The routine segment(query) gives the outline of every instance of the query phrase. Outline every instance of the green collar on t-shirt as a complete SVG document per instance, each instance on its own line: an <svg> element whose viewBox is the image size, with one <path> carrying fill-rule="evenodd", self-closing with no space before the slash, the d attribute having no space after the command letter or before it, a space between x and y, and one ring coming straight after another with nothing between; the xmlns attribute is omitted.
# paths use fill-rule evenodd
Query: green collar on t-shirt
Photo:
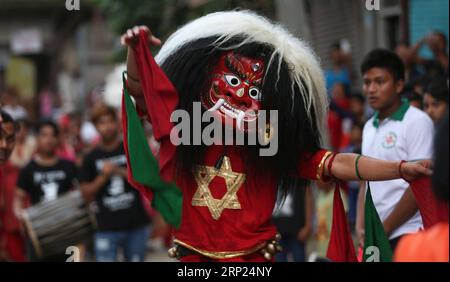
<svg viewBox="0 0 450 282"><path fill-rule="evenodd" d="M402 99L402 103L398 110L392 114L389 118L392 120L398 121L402 121L406 113L410 106L408 100L404 98ZM373 124L375 128L378 128L380 123L379 116L379 112L376 112L374 116Z"/></svg>

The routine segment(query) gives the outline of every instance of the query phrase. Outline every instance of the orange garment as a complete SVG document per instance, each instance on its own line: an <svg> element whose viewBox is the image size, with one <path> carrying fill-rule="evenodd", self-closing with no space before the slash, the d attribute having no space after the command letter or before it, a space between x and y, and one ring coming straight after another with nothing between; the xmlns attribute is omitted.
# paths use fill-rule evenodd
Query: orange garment
<svg viewBox="0 0 450 282"><path fill-rule="evenodd" d="M449 222L437 224L429 229L415 234L408 235L401 239L394 255L394 261L399 262L449 262Z"/></svg>

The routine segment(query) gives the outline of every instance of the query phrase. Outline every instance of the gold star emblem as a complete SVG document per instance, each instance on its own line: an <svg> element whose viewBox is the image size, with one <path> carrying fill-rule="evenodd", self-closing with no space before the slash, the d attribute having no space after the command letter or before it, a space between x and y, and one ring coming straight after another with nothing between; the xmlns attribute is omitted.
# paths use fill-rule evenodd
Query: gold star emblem
<svg viewBox="0 0 450 282"><path fill-rule="evenodd" d="M204 166L198 166L194 174L198 187L196 192L193 197L192 202L192 206L207 206L214 220L218 220L220 217L224 209L242 209L236 193L245 181L245 174L233 172L231 166L230 160L226 155L219 170L214 167ZM226 185L227 191L221 199L214 199L208 186L216 176L224 178Z"/></svg>

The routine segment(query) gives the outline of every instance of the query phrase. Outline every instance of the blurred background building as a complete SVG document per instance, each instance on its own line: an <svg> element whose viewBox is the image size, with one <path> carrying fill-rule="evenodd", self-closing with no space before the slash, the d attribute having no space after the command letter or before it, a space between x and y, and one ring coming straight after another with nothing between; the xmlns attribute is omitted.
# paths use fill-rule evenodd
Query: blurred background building
<svg viewBox="0 0 450 282"><path fill-rule="evenodd" d="M104 18L101 14L100 10L85 1L81 1L80 11L70 11L66 10L64 1L56 0L38 0L34 1L18 0L1 0L0 5L0 89L9 89L14 88L27 110L31 118L37 118L40 114L40 94L51 93L51 99L56 106L67 112L82 108L87 91L102 83L106 74L111 70L111 52L116 38L107 26Z"/></svg>
<svg viewBox="0 0 450 282"><path fill-rule="evenodd" d="M227 0L223 1L211 0L173 0L169 1L157 0L145 1L81 0L79 10L66 10L64 1L56 0L1 0L0 5L0 89L15 88L21 99L32 117L39 117L39 94L48 90L55 95L53 103L58 104L64 112L82 109L87 95L93 90L100 90L106 75L114 68L114 63L123 61L125 56L124 50L119 46L118 37L126 28L138 24L145 24L151 26L155 33L164 38L182 24L201 15L214 11L238 8L255 10L285 25L294 33L310 42L322 60L324 67L329 68L331 64L329 54L330 44L337 42L343 44L345 51L351 53L353 70L357 70L362 57L373 47L384 47L393 49L399 41L414 44L431 30L438 29L448 35L448 10L449 2L445 0L380 0L380 11L368 11L363 0L245 0L239 1ZM426 50L421 52L426 56L430 56L430 52ZM357 74L353 83L359 84L359 78Z"/></svg>

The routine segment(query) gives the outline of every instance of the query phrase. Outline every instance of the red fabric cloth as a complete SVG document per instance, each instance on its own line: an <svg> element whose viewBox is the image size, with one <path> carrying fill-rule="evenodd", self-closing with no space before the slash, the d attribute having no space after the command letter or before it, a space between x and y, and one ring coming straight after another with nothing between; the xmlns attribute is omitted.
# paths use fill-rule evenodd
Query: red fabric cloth
<svg viewBox="0 0 450 282"><path fill-rule="evenodd" d="M449 208L448 204L438 201L434 195L431 184L431 179L428 177L423 177L410 183L411 188L415 197L422 219L425 230L433 226L438 223L445 222L449 222Z"/></svg>
<svg viewBox="0 0 450 282"><path fill-rule="evenodd" d="M167 181L175 180L177 185L183 193L183 201L182 220L179 229L174 231L175 238L198 249L214 252L229 251L238 251L252 248L275 237L277 228L271 223L272 212L276 203L277 191L276 179L271 175L254 171L246 165L242 146L228 146L226 155L230 158L232 172L246 174L246 180L236 193L241 209L224 209L219 219L214 220L207 206L192 206L192 199L199 186L191 172L175 173L175 147L170 141L170 136L173 125L170 121L171 112L176 109L178 102L178 94L170 81L156 63L147 46L147 35L141 31L139 42L135 48L135 56L148 113L148 119L152 124L156 140L160 141L159 162L161 176ZM326 151L321 150L299 162L298 178L316 179L317 168ZM214 167L224 152L224 147L212 145L206 150L204 160L200 165ZM208 186L214 199L221 199L227 191L223 177L215 177ZM148 197L152 197L151 192L138 184L130 182Z"/></svg>
<svg viewBox="0 0 450 282"><path fill-rule="evenodd" d="M0 180L0 213L1 217L2 225L7 232L12 232L17 231L21 229L21 224L19 220L15 215L13 209L13 204L15 196L15 191L17 179L20 171L19 168L12 165L8 162L0 168L2 172L2 176Z"/></svg>
<svg viewBox="0 0 450 282"><path fill-rule="evenodd" d="M26 250L24 241L24 237L21 233L17 232L10 233L4 232L0 230L0 250L6 257L6 261L13 262L26 262ZM1 257L0 260L1 262Z"/></svg>
<svg viewBox="0 0 450 282"><path fill-rule="evenodd" d="M327 257L335 262L358 262L350 230L342 200L340 192L340 188L337 183L334 192L333 207L333 216L332 227L329 244L327 252Z"/></svg>
<svg viewBox="0 0 450 282"><path fill-rule="evenodd" d="M156 140L161 143L161 147L159 159L160 167L167 168L167 165L173 157L175 152L175 148L170 142L170 132L173 126L170 122L170 113L174 110L178 103L178 96L173 86L156 63L147 46L148 36L145 32L141 32L139 42L134 49L134 54L144 95L145 105L137 105L138 114L143 115L141 108L146 108L148 112L147 119L152 125L153 132ZM128 181L148 199L152 201L153 197L153 193L144 186L134 181L131 171L131 166L128 166ZM130 163L129 158L127 138L123 140L128 163ZM126 136L127 122L127 118L122 118L122 127L124 130L124 136ZM165 174L161 176L167 181L173 180ZM122 116L126 117L125 107L122 107ZM170 169L175 167L169 165Z"/></svg>
<svg viewBox="0 0 450 282"><path fill-rule="evenodd" d="M146 117L149 122L151 122L155 139L160 143L160 149L158 157L161 177L168 182L173 181L175 169L175 156L176 148L170 141L170 135L173 125L170 121L170 115L176 108L178 104L178 94L168 78L156 63L147 45L148 40L148 36L145 32L141 31L139 41L134 50L135 57L145 101L145 105L138 105L138 114L142 114L139 108L146 108L148 113ZM131 169L128 165L128 179L130 183L151 201L153 198L153 193L144 186L134 181L131 175ZM127 138L124 138L124 145L127 158L129 164ZM127 127L126 117L121 121L125 131ZM124 107L122 107L122 116L126 116L126 112Z"/></svg>
<svg viewBox="0 0 450 282"><path fill-rule="evenodd" d="M22 262L26 260L25 253L25 248L24 237L22 233L21 223L13 211L13 206L15 195L16 182L19 172L19 168L12 166L9 162L0 167L0 253L3 253L8 261Z"/></svg>

